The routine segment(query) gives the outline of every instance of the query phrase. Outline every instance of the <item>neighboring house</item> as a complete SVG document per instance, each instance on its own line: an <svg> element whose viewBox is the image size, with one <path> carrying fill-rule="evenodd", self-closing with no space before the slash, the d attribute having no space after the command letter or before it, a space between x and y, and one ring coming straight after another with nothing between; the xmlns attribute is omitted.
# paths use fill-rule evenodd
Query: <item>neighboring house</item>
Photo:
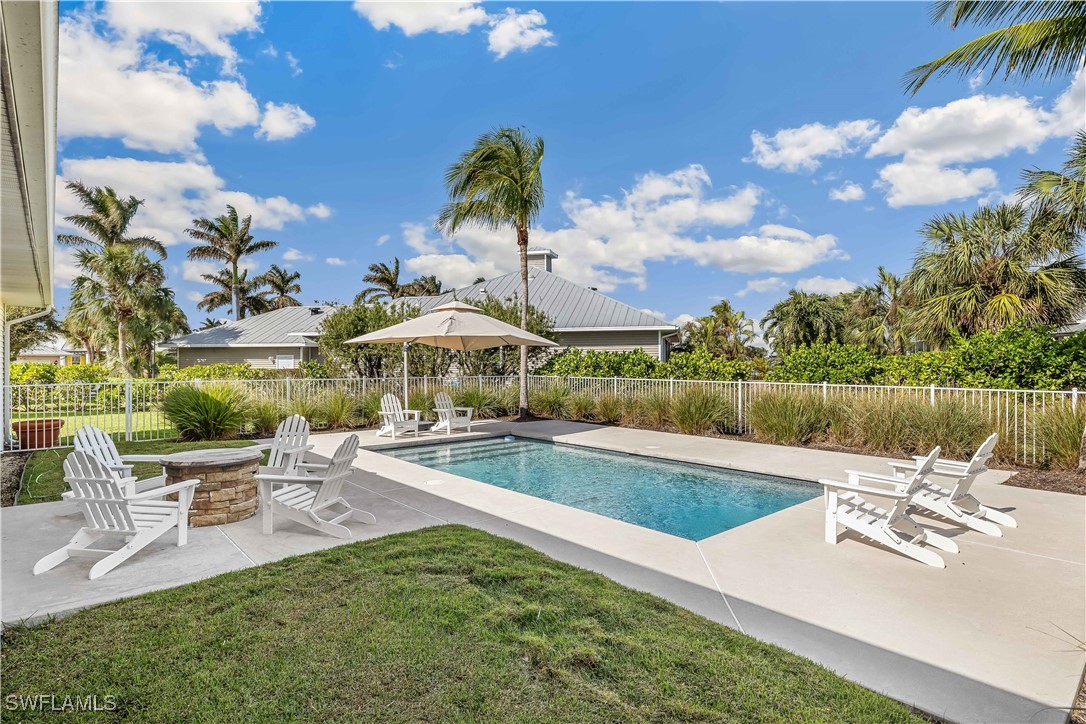
<svg viewBox="0 0 1086 724"><path fill-rule="evenodd" d="M62 336L56 336L51 339L35 345L20 352L16 357L15 362L26 362L47 363L62 366L81 364L86 361L86 350L80 347L71 346Z"/></svg>
<svg viewBox="0 0 1086 724"><path fill-rule="evenodd" d="M528 251L529 274L529 303L552 320L561 347L577 347L582 349L621 352L642 349L653 356L666 361L671 345L679 341L679 328L654 316L586 287L563 278L552 271L552 260L558 256L550 249L532 248ZM401 300L419 307L424 313L440 304L456 299L467 303L488 297L504 300L520 293L520 271L497 277L436 296L408 298Z"/></svg>
<svg viewBox="0 0 1086 724"><path fill-rule="evenodd" d="M318 348L312 337L316 335L321 321L332 306L301 306L283 308L209 329L173 338L160 347L177 350L178 367L222 363L250 363L254 368L271 369L294 369L302 362L318 359Z"/></svg>

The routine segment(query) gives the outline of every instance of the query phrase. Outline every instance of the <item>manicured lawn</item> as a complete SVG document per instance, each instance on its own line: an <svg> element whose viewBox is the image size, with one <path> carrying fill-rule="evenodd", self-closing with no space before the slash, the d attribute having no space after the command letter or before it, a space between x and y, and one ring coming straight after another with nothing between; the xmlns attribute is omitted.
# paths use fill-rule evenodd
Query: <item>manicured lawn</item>
<svg viewBox="0 0 1086 724"><path fill-rule="evenodd" d="M58 448L35 453L27 463L23 476L23 487L17 505L61 500L61 494L69 488L63 478L63 460L73 448ZM116 442L120 454L165 454L187 450L232 447L244 447L254 444L248 440L234 441L215 441L182 443L169 441L141 442ZM141 479L162 474L162 467L154 463L136 463L132 473Z"/></svg>
<svg viewBox="0 0 1086 724"><path fill-rule="evenodd" d="M92 425L112 435L124 435L126 428L125 413L96 412L91 411L62 414L35 411L31 413L17 412L13 415L13 420L53 418L60 418L64 423L60 432L60 443L70 443L78 429L85 425ZM176 431L159 410L146 410L133 412L133 435L145 438L163 438L176 436Z"/></svg>
<svg viewBox="0 0 1086 724"><path fill-rule="evenodd" d="M525 546L462 526L442 526L330 549L95 608L38 627L9 629L3 633L2 695L114 695L123 718L158 721L264 721L294 719L317 721L629 721L654 720L807 721L919 721L904 706L849 682L811 662L591 573L557 562ZM20 711L19 718L36 719L40 714Z"/></svg>

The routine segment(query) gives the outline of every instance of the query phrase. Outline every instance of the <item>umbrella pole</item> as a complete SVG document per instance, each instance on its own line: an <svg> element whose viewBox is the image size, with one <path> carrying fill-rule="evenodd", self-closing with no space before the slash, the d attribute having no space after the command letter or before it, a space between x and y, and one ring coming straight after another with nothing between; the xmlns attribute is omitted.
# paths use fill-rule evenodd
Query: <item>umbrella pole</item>
<svg viewBox="0 0 1086 724"><path fill-rule="evenodd" d="M408 351L409 343L404 342L402 347L403 353L403 386L404 408L409 409L408 392Z"/></svg>

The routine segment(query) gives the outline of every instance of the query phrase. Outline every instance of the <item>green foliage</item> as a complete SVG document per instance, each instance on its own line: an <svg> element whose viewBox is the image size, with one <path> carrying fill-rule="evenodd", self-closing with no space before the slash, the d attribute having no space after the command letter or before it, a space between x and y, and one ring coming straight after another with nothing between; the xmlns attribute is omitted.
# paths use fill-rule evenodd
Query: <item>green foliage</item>
<svg viewBox="0 0 1086 724"><path fill-rule="evenodd" d="M472 386L462 386L452 393L455 405L473 408L473 417L477 419L488 419L502 416L507 413L506 407L500 393L489 389Z"/></svg>
<svg viewBox="0 0 1086 724"><path fill-rule="evenodd" d="M568 387L557 385L549 385L531 392L530 399L530 408L536 412L552 418L561 419L567 417L569 399L572 395Z"/></svg>
<svg viewBox="0 0 1086 724"><path fill-rule="evenodd" d="M286 401L283 411L284 415L300 415L308 420L315 426L324 426L324 411L321 396L303 387L292 391L291 397Z"/></svg>
<svg viewBox="0 0 1086 724"><path fill-rule="evenodd" d="M611 394L604 394L596 399L594 412L592 414L593 418L598 421L604 423L613 424L622 419L624 411L624 401L621 397Z"/></svg>
<svg viewBox="0 0 1086 724"><path fill-rule="evenodd" d="M164 365L159 368L158 379L165 381L190 381L198 379L205 380L244 380L261 379L265 376L262 370L255 369L248 363L216 363L209 365L193 365L178 369L175 365Z"/></svg>
<svg viewBox="0 0 1086 724"><path fill-rule="evenodd" d="M21 352L44 342L48 342L62 330L53 311L41 317L14 325L10 328L11 334L9 341L11 355L14 360ZM4 321L10 321L40 312L41 308L19 307L4 305L2 309Z"/></svg>
<svg viewBox="0 0 1086 724"><path fill-rule="evenodd" d="M671 399L667 394L655 392L637 398L639 417L651 427L658 429L665 427L671 418Z"/></svg>
<svg viewBox="0 0 1086 724"><path fill-rule="evenodd" d="M109 378L109 370L102 366L87 364L81 364L79 365L69 365L57 368L56 379L57 383L98 383L107 381Z"/></svg>
<svg viewBox="0 0 1086 724"><path fill-rule="evenodd" d="M308 379L331 379L333 376L325 364L316 360L308 360L300 362L299 367L302 373L303 378Z"/></svg>
<svg viewBox="0 0 1086 724"><path fill-rule="evenodd" d="M568 411L570 419L579 420L587 420L591 418L596 408L596 399L591 395L584 392L579 392L574 394L569 398L568 405Z"/></svg>
<svg viewBox="0 0 1086 724"><path fill-rule="evenodd" d="M244 391L229 383L220 382L200 385L182 385L169 391L161 403L163 415L178 429L181 440L226 440L236 437L249 418L249 401Z"/></svg>
<svg viewBox="0 0 1086 724"><path fill-rule="evenodd" d="M323 318L317 343L325 357L325 371L341 376L352 375L371 378L402 374L402 350L399 344L347 344L350 339L391 326L414 316L418 312L415 308L402 304L356 303L351 305L338 307ZM453 357L450 351L418 344L409 346L408 369L412 376L441 376L447 373Z"/></svg>
<svg viewBox="0 0 1086 724"><path fill-rule="evenodd" d="M770 371L767 379L774 381L813 383L829 382L835 384L869 384L880 371L882 364L879 358L863 346L841 344L835 341L799 347L784 357L779 364Z"/></svg>
<svg viewBox="0 0 1086 724"><path fill-rule="evenodd" d="M259 435L273 433L277 428L280 422L284 417L280 404L274 398L256 397L250 401L249 410L249 418L253 432Z"/></svg>
<svg viewBox="0 0 1086 724"><path fill-rule="evenodd" d="M951 351L930 351L885 357L880 360L881 368L873 381L878 384L900 386L954 386L964 375L956 355Z"/></svg>
<svg viewBox="0 0 1086 724"><path fill-rule="evenodd" d="M734 423L735 412L732 406L719 394L699 386L686 388L677 394L671 404L671 421L682 433L694 435L703 435L731 427Z"/></svg>
<svg viewBox="0 0 1086 724"><path fill-rule="evenodd" d="M571 347L549 358L547 362L540 370L540 374L559 376L582 377L618 377L630 379L644 379L658 376L659 361L640 348L625 352L616 352L587 350Z"/></svg>
<svg viewBox="0 0 1086 724"><path fill-rule="evenodd" d="M519 347L504 347L457 353L457 360L462 373L466 375L493 375L504 376L517 374L519 369ZM499 299L491 297L470 300L469 303L479 308L482 313L519 328L520 322L521 306L518 295L515 294L505 299ZM527 330L531 333L554 341L556 337L553 328L553 321L533 306L529 305ZM551 353L549 347L528 347L529 369L534 368Z"/></svg>
<svg viewBox="0 0 1086 724"><path fill-rule="evenodd" d="M758 394L749 405L749 421L759 439L775 444L788 445L800 445L809 442L827 428L829 422L825 405L821 396L809 393L785 391L769 391Z"/></svg>
<svg viewBox="0 0 1086 724"><path fill-rule="evenodd" d="M1081 440L1086 423L1086 409L1080 407L1077 411L1073 411L1070 405L1053 403L1039 418L1037 434L1044 451L1044 462L1050 466L1062 469L1073 470L1077 468L1081 451Z"/></svg>
<svg viewBox="0 0 1086 724"><path fill-rule="evenodd" d="M322 394L319 403L321 410L321 416L325 425L333 429L345 429L353 427L357 424L358 417L357 412L358 403L354 397L346 391L341 389L331 389Z"/></svg>
<svg viewBox="0 0 1086 724"><path fill-rule="evenodd" d="M53 364L40 362L30 362L28 363L12 363L10 367L10 374L11 384L19 385L52 384L56 382L58 366Z"/></svg>
<svg viewBox="0 0 1086 724"><path fill-rule="evenodd" d="M667 363L659 364L653 377L664 379L688 379L725 381L750 379L754 377L755 363L750 360L726 358L712 355L707 348L699 347L686 352L678 352L671 355Z"/></svg>

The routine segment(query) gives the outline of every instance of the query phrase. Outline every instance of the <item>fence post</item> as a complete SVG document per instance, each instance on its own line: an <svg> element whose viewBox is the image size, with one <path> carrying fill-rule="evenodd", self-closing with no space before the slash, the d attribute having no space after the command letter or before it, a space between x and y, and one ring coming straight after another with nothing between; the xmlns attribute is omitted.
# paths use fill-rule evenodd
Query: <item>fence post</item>
<svg viewBox="0 0 1086 724"><path fill-rule="evenodd" d="M737 380L737 432L741 435L744 431L743 422L744 418L743 413L743 390L744 380Z"/></svg>
<svg viewBox="0 0 1086 724"><path fill-rule="evenodd" d="M1075 412L1077 411L1077 405L1078 387L1072 389L1072 411Z"/></svg>
<svg viewBox="0 0 1086 724"><path fill-rule="evenodd" d="M669 398L674 399L674 377L669 378Z"/></svg>
<svg viewBox="0 0 1086 724"><path fill-rule="evenodd" d="M292 381L290 377L285 377L285 400L289 402L291 398L292 394Z"/></svg>
<svg viewBox="0 0 1086 724"><path fill-rule="evenodd" d="M827 396L828 392L828 383L824 380L822 383L822 394L824 403L828 398Z"/></svg>
<svg viewBox="0 0 1086 724"><path fill-rule="evenodd" d="M934 384L930 384L930 403L931 407L934 407L936 402L936 388Z"/></svg>
<svg viewBox="0 0 1086 724"><path fill-rule="evenodd" d="M132 403L132 392L133 390L131 378L126 378L125 383L125 437L126 441L132 441L133 428Z"/></svg>
<svg viewBox="0 0 1086 724"><path fill-rule="evenodd" d="M613 395L617 397L618 393L618 378L614 376L612 385L613 389Z"/></svg>

